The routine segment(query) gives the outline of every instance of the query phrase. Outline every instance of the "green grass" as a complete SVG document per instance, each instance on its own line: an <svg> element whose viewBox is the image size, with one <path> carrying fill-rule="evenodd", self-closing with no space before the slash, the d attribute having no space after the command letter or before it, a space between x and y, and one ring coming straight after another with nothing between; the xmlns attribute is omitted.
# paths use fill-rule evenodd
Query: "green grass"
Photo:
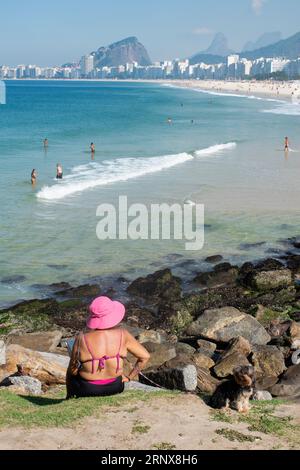
<svg viewBox="0 0 300 470"><path fill-rule="evenodd" d="M230 413L218 410L211 413L212 419L215 421L233 424L242 423L247 423L249 432L258 432L269 435L286 438L289 442L300 441L300 426L293 424L293 418L290 416L276 416L276 410L278 406L285 404L285 401L281 400L273 400L271 401L260 401L252 403L251 408L248 414L244 414Z"/></svg>
<svg viewBox="0 0 300 470"><path fill-rule="evenodd" d="M256 436L246 435L234 430L230 429L223 428L221 429L216 429L215 433L227 439L232 442L254 442L258 440L261 440L261 438Z"/></svg>
<svg viewBox="0 0 300 470"><path fill-rule="evenodd" d="M144 434L148 433L151 428L152 427L143 424L139 422L136 422L133 427L131 432L134 434Z"/></svg>
<svg viewBox="0 0 300 470"><path fill-rule="evenodd" d="M162 442L153 445L152 448L158 450L175 450L176 448L176 446L170 443L166 442Z"/></svg>
<svg viewBox="0 0 300 470"><path fill-rule="evenodd" d="M59 390L40 397L24 396L15 395L5 389L0 392L0 427L22 427L26 428L35 427L72 427L78 424L80 419L90 416L101 416L105 411L105 407L119 407L123 405L134 405L138 401L149 401L154 398L165 397L171 398L177 395L172 392L160 392L147 393L140 391L129 391L123 394L109 397L99 397L65 400L65 388L62 386Z"/></svg>

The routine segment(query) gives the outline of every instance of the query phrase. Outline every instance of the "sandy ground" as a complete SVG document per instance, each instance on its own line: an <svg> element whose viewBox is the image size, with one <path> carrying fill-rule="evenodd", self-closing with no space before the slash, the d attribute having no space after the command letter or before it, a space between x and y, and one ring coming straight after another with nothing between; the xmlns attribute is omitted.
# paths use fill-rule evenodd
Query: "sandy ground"
<svg viewBox="0 0 300 470"><path fill-rule="evenodd" d="M85 418L79 425L72 428L54 428L25 430L19 429L5 429L0 432L0 450L19 450L23 449L34 450L38 449L55 450L150 450L164 443L178 450L242 449L246 450L279 449L290 449L292 445L280 438L255 432L249 432L245 423L233 425L213 420L210 410L199 397L191 395L181 395L171 400L161 397L156 398L151 401L125 405L117 408L109 408L102 411L98 418L94 417ZM233 442L215 433L216 429L235 429L247 436L256 436L262 438L252 442ZM278 408L277 415L282 416L293 416L296 423L300 424L300 409L299 404L286 404ZM144 432L135 432L134 427L138 425L144 428Z"/></svg>
<svg viewBox="0 0 300 470"><path fill-rule="evenodd" d="M294 101L298 103L300 102L300 81L287 81L283 82L269 81L234 81L202 80L176 80L167 82L169 84L179 86L186 88L195 88L212 91L213 92L221 92L245 95L250 96L259 96Z"/></svg>

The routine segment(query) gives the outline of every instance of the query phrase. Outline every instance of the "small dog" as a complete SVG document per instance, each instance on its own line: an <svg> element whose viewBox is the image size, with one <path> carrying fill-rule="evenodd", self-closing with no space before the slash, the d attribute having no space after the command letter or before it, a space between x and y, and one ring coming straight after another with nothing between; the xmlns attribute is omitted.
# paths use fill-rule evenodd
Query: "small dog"
<svg viewBox="0 0 300 470"><path fill-rule="evenodd" d="M230 408L236 410L240 413L247 413L250 408L250 398L252 398L255 392L255 374L253 366L240 366L234 370L232 379L222 383L217 388L210 400L210 406L216 409L226 409Z"/></svg>

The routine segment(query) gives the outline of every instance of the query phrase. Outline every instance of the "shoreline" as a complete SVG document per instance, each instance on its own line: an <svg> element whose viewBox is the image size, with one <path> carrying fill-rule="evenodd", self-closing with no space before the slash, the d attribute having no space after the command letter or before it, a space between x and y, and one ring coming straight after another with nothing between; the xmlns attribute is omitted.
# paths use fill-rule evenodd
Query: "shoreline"
<svg viewBox="0 0 300 470"><path fill-rule="evenodd" d="M253 96L264 99L272 98L273 99L288 101L296 100L296 104L300 104L300 81L273 81L269 80L265 81L249 80L228 81L226 80L205 80L189 79L185 80L181 79L178 80L162 79L153 80L149 79L5 79L4 82L27 82L31 81L38 82L73 82L126 83L145 83L166 85L183 88L192 89L225 94L245 97L249 97Z"/></svg>

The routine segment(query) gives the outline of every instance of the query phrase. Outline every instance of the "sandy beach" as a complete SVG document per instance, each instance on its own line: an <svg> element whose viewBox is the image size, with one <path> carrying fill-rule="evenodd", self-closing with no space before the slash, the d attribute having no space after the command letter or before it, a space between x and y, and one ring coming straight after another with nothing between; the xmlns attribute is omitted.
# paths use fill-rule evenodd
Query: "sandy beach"
<svg viewBox="0 0 300 470"><path fill-rule="evenodd" d="M201 80L176 80L174 81L167 81L168 84L186 88L199 89L220 93L237 94L251 96L251 95L256 96L296 101L300 103L300 81L288 81L284 82L274 81L255 81L257 80L249 81L233 81Z"/></svg>

